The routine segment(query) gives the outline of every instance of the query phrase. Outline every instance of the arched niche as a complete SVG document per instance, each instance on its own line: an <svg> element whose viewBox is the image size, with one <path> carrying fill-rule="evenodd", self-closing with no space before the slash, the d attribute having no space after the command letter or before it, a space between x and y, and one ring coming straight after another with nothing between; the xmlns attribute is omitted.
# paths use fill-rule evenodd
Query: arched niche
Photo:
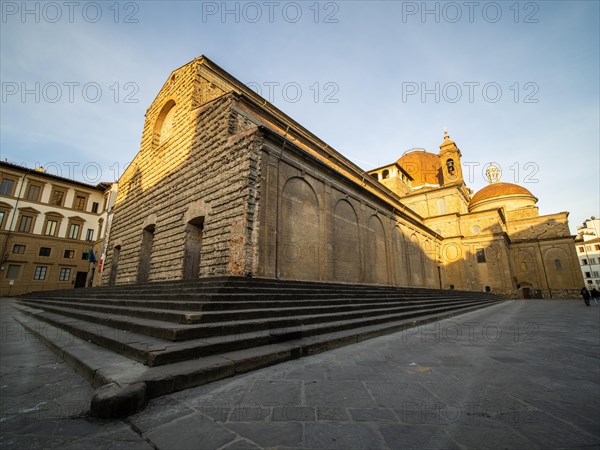
<svg viewBox="0 0 600 450"><path fill-rule="evenodd" d="M360 262L359 241L360 243L358 218L356 213L350 202L346 200L341 200L335 205L333 219L333 241L332 258L334 278L336 281L349 282L360 282Z"/></svg>
<svg viewBox="0 0 600 450"><path fill-rule="evenodd" d="M367 283L385 284L389 283L387 263L387 249L384 228L380 218L375 215L369 217L367 229L366 247L365 251L366 255L365 269L366 279Z"/></svg>
<svg viewBox="0 0 600 450"><path fill-rule="evenodd" d="M279 218L278 257L278 276L287 279L312 280L320 280L320 219L318 199L316 193L308 182L298 177L293 177L286 182L281 192Z"/></svg>

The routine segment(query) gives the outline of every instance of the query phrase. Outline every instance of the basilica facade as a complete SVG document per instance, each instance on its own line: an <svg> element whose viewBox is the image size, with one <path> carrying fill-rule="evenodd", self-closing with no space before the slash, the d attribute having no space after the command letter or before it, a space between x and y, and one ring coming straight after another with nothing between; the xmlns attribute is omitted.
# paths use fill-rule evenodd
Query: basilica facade
<svg viewBox="0 0 600 450"><path fill-rule="evenodd" d="M146 114L140 150L121 178L104 265L103 282L116 284L216 276L240 276L490 291L517 298L561 298L574 296L583 283L565 212L539 216L536 198L524 187L499 181L493 170L489 172L491 184L474 194L466 185L462 174L461 151L446 133L438 154L417 150L405 153L397 162L366 172L205 57L200 57L172 72Z"/></svg>

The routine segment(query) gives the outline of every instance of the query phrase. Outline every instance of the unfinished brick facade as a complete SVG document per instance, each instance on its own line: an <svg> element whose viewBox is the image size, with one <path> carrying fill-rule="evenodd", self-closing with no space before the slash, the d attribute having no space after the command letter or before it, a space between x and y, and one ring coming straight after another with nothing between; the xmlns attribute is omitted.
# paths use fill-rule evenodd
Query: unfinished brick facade
<svg viewBox="0 0 600 450"><path fill-rule="evenodd" d="M449 242L470 239L457 228L457 214L468 214L467 205L471 193L464 185L459 161L452 145L444 144L440 159L446 185L430 192L430 199L418 198L410 185L413 176L397 164L392 168L393 180L379 182L203 56L173 72L147 111L140 151L121 178L104 275L105 283L116 284L224 275L408 286L483 289L483 284L469 285L466 280L483 274L468 271L469 264L464 254L451 262L442 251ZM496 291L511 295L517 293L507 251L501 268L488 265L489 278L503 281L489 284ZM496 214L492 219L487 213L473 213L497 229L492 240L507 249ZM448 211L434 211L436 192L449 192L447 201L455 216L446 217ZM494 274L498 269L504 274L500 278ZM575 289L571 281L566 288Z"/></svg>

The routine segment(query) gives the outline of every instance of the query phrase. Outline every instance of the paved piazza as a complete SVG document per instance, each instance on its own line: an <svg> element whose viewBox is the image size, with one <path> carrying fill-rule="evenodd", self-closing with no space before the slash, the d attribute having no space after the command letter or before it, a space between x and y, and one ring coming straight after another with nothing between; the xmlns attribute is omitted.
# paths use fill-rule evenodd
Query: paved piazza
<svg viewBox="0 0 600 450"><path fill-rule="evenodd" d="M600 448L600 306L585 307L583 301L511 301L464 315L176 393L152 400L144 411L121 421L99 421L85 416L93 389L76 373L12 320L11 300L3 299L0 308L2 319L0 401L0 448L5 449L252 449L263 448L312 449L494 449Z"/></svg>

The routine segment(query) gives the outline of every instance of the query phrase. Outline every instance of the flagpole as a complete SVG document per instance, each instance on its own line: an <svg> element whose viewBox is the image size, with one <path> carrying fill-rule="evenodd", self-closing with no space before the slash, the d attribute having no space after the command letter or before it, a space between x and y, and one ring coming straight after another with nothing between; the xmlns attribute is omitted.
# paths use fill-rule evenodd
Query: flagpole
<svg viewBox="0 0 600 450"><path fill-rule="evenodd" d="M89 265L88 266L88 274L87 287L92 287L95 273L95 265L97 261L93 250L93 244L91 244L90 250L88 256Z"/></svg>

